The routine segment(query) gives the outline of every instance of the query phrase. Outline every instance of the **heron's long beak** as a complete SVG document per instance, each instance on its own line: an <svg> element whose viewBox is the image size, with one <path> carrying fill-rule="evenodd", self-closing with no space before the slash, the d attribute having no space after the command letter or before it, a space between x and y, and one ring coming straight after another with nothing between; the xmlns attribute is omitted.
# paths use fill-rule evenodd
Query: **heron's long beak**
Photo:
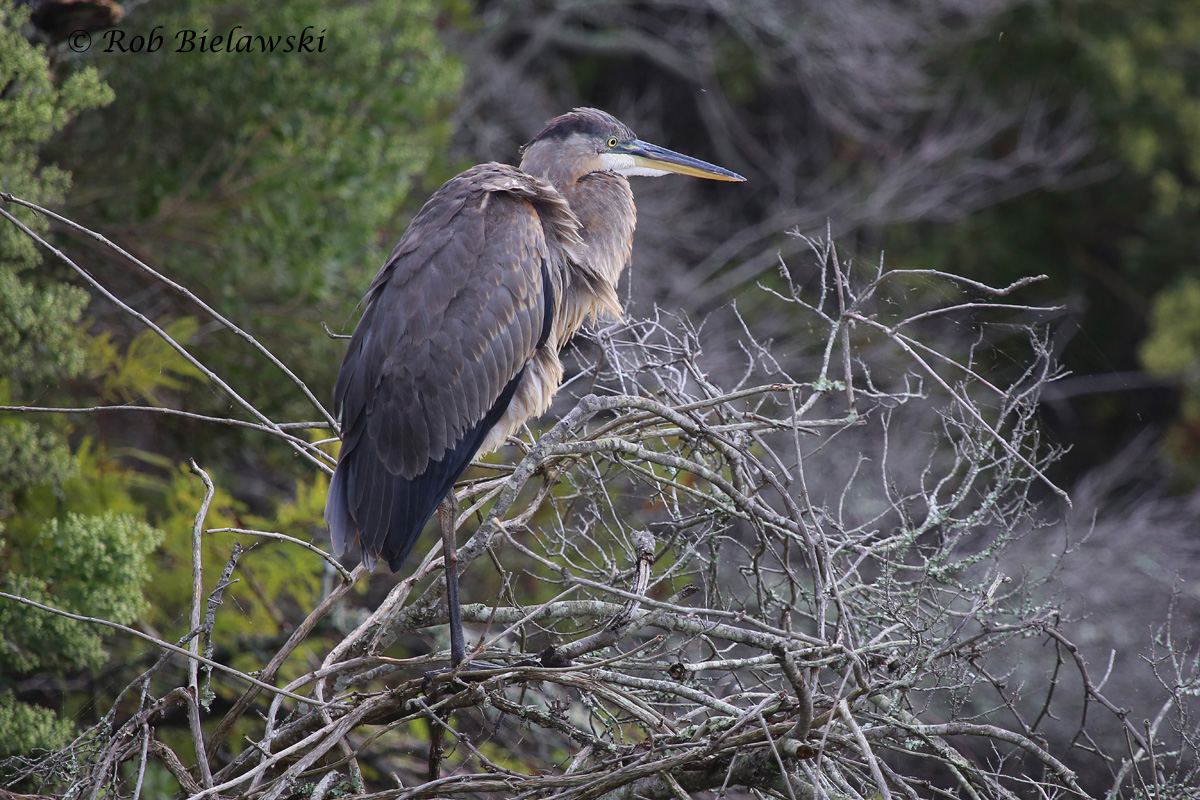
<svg viewBox="0 0 1200 800"><path fill-rule="evenodd" d="M721 181L745 181L744 177L716 165L640 140L634 140L614 148L614 152L619 152L632 156L635 166L648 170L650 174L668 172Z"/></svg>

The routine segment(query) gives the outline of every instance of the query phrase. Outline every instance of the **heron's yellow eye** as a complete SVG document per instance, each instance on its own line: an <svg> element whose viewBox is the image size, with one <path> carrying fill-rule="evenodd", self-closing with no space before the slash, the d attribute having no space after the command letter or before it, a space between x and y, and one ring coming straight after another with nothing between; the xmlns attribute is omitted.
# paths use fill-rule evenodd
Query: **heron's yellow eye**
<svg viewBox="0 0 1200 800"><path fill-rule="evenodd" d="M619 141L617 137L610 137L607 142L607 147L614 148L618 145Z"/></svg>

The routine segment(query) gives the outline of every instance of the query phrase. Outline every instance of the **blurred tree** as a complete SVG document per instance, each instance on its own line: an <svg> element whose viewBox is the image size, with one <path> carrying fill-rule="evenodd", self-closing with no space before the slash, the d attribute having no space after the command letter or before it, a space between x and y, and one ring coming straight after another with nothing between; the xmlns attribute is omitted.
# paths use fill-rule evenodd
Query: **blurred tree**
<svg viewBox="0 0 1200 800"><path fill-rule="evenodd" d="M34 202L65 206L134 247L136 253L234 315L327 397L343 348L317 326L324 317L336 327L348 316L402 225L411 189L436 162L437 145L446 137L445 110L460 81L460 69L439 41L438 27L461 12L456 4L399 1L335 6L304 0L246 9L195 1L141 6L121 23L129 37L161 25L166 37L159 53L104 52L112 40L97 32L89 55L31 47L18 32L26 17L4 11L0 120L0 189ZM306 474L288 502L290 461L239 436L201 433L178 417L112 412L70 417L0 416L0 558L3 589L78 612L144 622L184 636L192 588L176 571L191 569L190 529L205 487L179 463L184 453L208 465L219 485L207 525L320 531L325 478ZM194 410L226 414L227 398L193 390L199 372L152 333L74 285L63 264L45 263L34 282L20 272L39 262L32 240L4 224L0 290L0 402L27 405L169 405L186 389ZM277 387L282 377L182 299L168 295L90 239L88 270L277 417L313 418L314 410ZM96 669L101 661L71 625L63 652L80 652L77 659L43 664L24 644L42 626L62 622L23 608L0 633L0 656L6 656L0 690L0 737L17 752L57 743L73 727L11 694L22 679L44 703L63 702L61 675ZM241 613L219 632L213 644L252 654L316 602L319 571L311 554L267 545L242 560L242 580L228 592ZM174 32L211 36L237 25L246 35L311 35L314 52L186 53ZM99 547L128 566L119 603L105 603L106 575L96 566L84 592L42 568L71 562L38 555L53 544L84 555ZM231 554L229 536L204 538L205 563L223 564ZM67 233L26 212L18 215L41 233ZM112 101L117 102L62 129L70 114ZM153 559L147 552L161 537L141 519L172 532ZM149 576L151 606L142 603L141 581ZM93 698L66 694L66 710ZM36 166L39 151L63 168ZM54 86L51 62L64 77ZM236 500L222 486L237 486Z"/></svg>
<svg viewBox="0 0 1200 800"><path fill-rule="evenodd" d="M1081 173L1087 180L1024 195L970 216L952 227L932 226L893 231L892 242L908 250L907 260L969 265L979 277L996 280L1043 271L1053 279L1048 289L1068 303L1069 322L1059 336L1064 364L1079 376L1050 389L1061 435L1075 446L1065 462L1075 473L1106 460L1148 424L1161 423L1172 414L1170 388L1193 362L1186 350L1167 351L1192 335L1195 290L1187 282L1199 262L1194 232L1200 223L1200 9L1189 3L1057 0L1044 3L1021 3L991 22L992 48L959 48L947 62L950 68L976 75L987 93L1007 108L1023 107L1034 92L1065 116L1069 109L1084 109L1094 141ZM1200 404L1185 402L1172 451L1194 462L1200 450ZM1016 138L998 150L1000 155L1022 144ZM924 253L905 247L922 241Z"/></svg>
<svg viewBox="0 0 1200 800"><path fill-rule="evenodd" d="M1064 114L1032 95L1022 108L1003 107L952 60L959 52L991 49L995 17L1020 0L970 4L947 0L886 4L857 0L717 2L542 2L538 0L480 0L481 32L468 40L473 76L455 118L461 123L459 142L476 154L500 149L494 141L522 142L547 113L582 102L608 108L648 137L690 153L703 153L749 177L741 191L716 193L709 187L650 184L637 195L643 220L632 279L642 282L638 297L699 313L719 306L762 278L774 280L780 260L803 250L788 229L854 231L868 249L887 225L954 221L1037 187L1058 184L1071 174L1089 147L1080 114ZM1022 145L1001 153L1002 145L1019 137ZM638 271L637 259L658 268Z"/></svg>
<svg viewBox="0 0 1200 800"><path fill-rule="evenodd" d="M131 515L115 513L77 514L78 503L62 491L68 483L97 477L68 446L69 423L60 417L38 422L12 414L0 414L0 572L0 589L83 613L113 614L113 618L129 622L143 605L144 562L161 535ZM78 327L88 296L78 288L46 280L34 243L11 224L0 225L0 403L25 402L59 394L54 387L85 375L92 339ZM83 69L56 83L44 50L27 42L19 31L28 11L3 5L0 9L0 176L0 189L43 203L60 203L70 182L67 172L39 163L39 150L73 115L111 102L112 94L92 69ZM95 668L106 659L100 638L92 627L5 602L0 607L0 756L61 745L74 727L47 708L27 703L16 693L23 678L36 673L61 675L86 667ZM45 231L45 220L8 205L9 209L35 230Z"/></svg>
<svg viewBox="0 0 1200 800"><path fill-rule="evenodd" d="M323 319L340 328L401 229L412 189L431 166L447 133L446 112L460 82L460 69L439 40L440 14L454 14L454 4L401 1L332 4L311 0L232 6L207 0L142 5L121 24L130 36L160 27L164 44L156 53L105 52L101 36L89 57L118 94L115 105L82 121L58 142L55 154L74 171L77 189L69 199L69 211L76 220L136 245L136 254L222 308L308 381L319 398L327 398L344 345L327 337L318 324ZM313 407L278 390L280 376L226 330L204 318L190 345L201 360L248 390L248 399L266 411L295 419L314 419ZM312 52L179 52L190 30L197 44L202 36L313 36ZM200 456L219 447L224 457L260 463L272 454L252 451L236 434L216 444L186 426L175 429L173 447L160 435L152 447ZM177 296L151 290L138 296L143 309L189 316L196 311ZM119 265L113 285L124 298L143 290L144 278ZM129 338L128 319L97 308L98 319L119 338ZM224 408L225 398L213 397L209 410ZM245 481L241 492L254 493L255 481Z"/></svg>
<svg viewBox="0 0 1200 800"><path fill-rule="evenodd" d="M126 514L109 513L100 516L68 514L63 522L53 518L44 523L32 539L14 541L11 547L0 541L8 557L0 582L4 591L75 613L128 624L144 611L146 603L141 587L146 577L146 559L162 538L162 533ZM6 677L46 672L64 674L83 669L100 669L110 658L95 627L11 602L0 603L0 669ZM0 727L0 756L27 754L31 749L59 745L72 726L43 709L20 705L9 691L0 693L0 724L12 727Z"/></svg>
<svg viewBox="0 0 1200 800"><path fill-rule="evenodd" d="M1171 290L1197 263L1194 232L1200 207L1200 62L1195 45L1200 32L1200 6L1157 0L955 2L943 0L890 4L844 0L720 2L575 3L532 0L477 0L481 26L466 39L474 74L457 115L459 145L473 155L506 151L546 114L578 102L607 106L651 137L688 152L704 153L751 178L743 188L718 195L703 188L652 186L638 193L642 220L631 279L640 289L630 297L699 313L718 307L758 280L774 281L780 254L786 260L798 246L781 232L822 230L828 220L844 246L870 253L877 245L902 254L905 266L952 266L997 283L1044 271L1054 279L1040 291L1069 305L1055 345L1076 377L1049 388L1046 397L1073 452L1058 466L1073 476L1103 460L1148 423L1170 414L1178 373L1145 374L1137 355L1156 293ZM1186 410L1177 435L1200 443L1200 427ZM1176 451L1200 452L1195 443Z"/></svg>
<svg viewBox="0 0 1200 800"><path fill-rule="evenodd" d="M1180 384L1182 396L1178 418L1169 426L1164 439L1166 451L1191 486L1200 478L1200 279L1186 274L1178 283L1159 292L1155 297L1149 319L1149 330L1139 349L1140 359L1149 373Z"/></svg>

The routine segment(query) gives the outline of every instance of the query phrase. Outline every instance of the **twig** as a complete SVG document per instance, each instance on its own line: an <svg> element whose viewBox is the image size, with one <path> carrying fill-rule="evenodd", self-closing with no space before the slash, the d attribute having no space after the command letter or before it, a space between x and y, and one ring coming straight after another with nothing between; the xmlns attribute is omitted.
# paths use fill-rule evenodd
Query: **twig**
<svg viewBox="0 0 1200 800"><path fill-rule="evenodd" d="M224 380L192 355L157 324L118 298L89 273L6 210L0 206L0 215L7 220L73 270L99 293L125 313L156 333L170 347L239 405L258 419L272 431L282 433L276 424L245 399ZM283 435L283 439L298 453L315 466L329 474L334 470L293 441L291 436ZM0 193L0 198L7 199L11 196Z"/></svg>
<svg viewBox="0 0 1200 800"><path fill-rule="evenodd" d="M192 589L190 627L192 635L188 648L193 657L188 660L189 723L203 787L208 788L213 784L211 771L205 753L203 731L200 718L200 708L202 701L199 679L199 656L201 645L203 575L202 550L202 531L209 507L215 495L215 487L208 474L193 460L189 460L191 471L200 477L205 487L205 494L195 518L192 533Z"/></svg>
<svg viewBox="0 0 1200 800"><path fill-rule="evenodd" d="M199 307L221 324L243 339L281 371L293 383L324 418L327 425L334 430L338 429L337 422L311 392L303 381L265 347L252 336L219 313L184 286L173 281L147 265L102 235L48 209L14 196L6 192L0 192L0 199L26 207L53 220L78 233L88 236L119 255L142 272L169 287ZM6 217L27 232L32 233L12 217L5 213ZM44 244L40 239L34 239Z"/></svg>
<svg viewBox="0 0 1200 800"><path fill-rule="evenodd" d="M338 572L344 582L351 582L352 578L351 572L341 565L339 561L329 553L321 548L309 542L277 532L231 527L207 529L207 534L220 533L234 533L284 541L300 546L320 556Z"/></svg>

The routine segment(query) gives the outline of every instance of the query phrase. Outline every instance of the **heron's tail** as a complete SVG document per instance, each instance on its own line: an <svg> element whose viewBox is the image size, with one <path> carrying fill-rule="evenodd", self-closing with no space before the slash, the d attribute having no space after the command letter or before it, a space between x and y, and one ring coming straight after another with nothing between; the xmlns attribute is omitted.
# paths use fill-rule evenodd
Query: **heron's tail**
<svg viewBox="0 0 1200 800"><path fill-rule="evenodd" d="M438 460L429 462L424 472L410 479L389 471L370 437L360 435L346 435L340 459L329 487L325 515L336 553L341 557L357 541L362 547L362 562L371 570L379 560L386 561L394 573L402 566L427 523L481 446L488 432L503 416L524 373L524 368L505 387L497 401L484 417ZM365 418L360 418L356 424L366 425Z"/></svg>

